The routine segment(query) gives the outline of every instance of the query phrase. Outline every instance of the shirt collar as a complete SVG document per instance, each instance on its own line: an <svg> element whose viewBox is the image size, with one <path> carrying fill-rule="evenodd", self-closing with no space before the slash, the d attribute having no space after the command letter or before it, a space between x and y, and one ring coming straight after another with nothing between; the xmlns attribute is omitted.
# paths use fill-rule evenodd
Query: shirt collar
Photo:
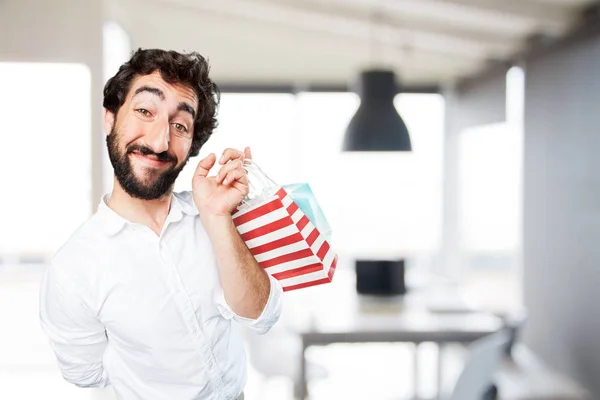
<svg viewBox="0 0 600 400"><path fill-rule="evenodd" d="M111 193L106 193L101 198L98 208L98 212L105 234L109 236L115 235L121 231L130 222L118 214L107 205L107 203L110 198ZM186 196L183 194L176 193L171 195L171 201L169 214L167 217L167 221L174 222L181 220L183 214L195 216L199 214L197 208L193 202L191 192L188 196L191 203L183 198Z"/></svg>
<svg viewBox="0 0 600 400"><path fill-rule="evenodd" d="M182 213L194 216L199 214L198 210L193 201L193 197L191 192L184 192L180 193L172 193L171 206L170 212L168 218L172 221L177 221L181 219Z"/></svg>
<svg viewBox="0 0 600 400"><path fill-rule="evenodd" d="M100 218L101 223L104 231L107 236L112 236L118 234L129 221L119 215L110 208L107 204L110 197L111 193L106 193L101 197L97 213Z"/></svg>

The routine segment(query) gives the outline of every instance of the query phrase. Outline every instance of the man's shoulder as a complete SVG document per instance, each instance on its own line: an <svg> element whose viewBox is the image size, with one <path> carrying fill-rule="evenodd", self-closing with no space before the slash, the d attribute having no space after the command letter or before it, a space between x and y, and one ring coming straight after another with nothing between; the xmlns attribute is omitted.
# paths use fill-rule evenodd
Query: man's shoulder
<svg viewBox="0 0 600 400"><path fill-rule="evenodd" d="M62 270L67 270L73 268L81 268L82 264L90 265L101 256L103 252L105 240L101 224L96 213L78 227L67 240L54 254L51 259L51 264L53 268L58 268Z"/></svg>

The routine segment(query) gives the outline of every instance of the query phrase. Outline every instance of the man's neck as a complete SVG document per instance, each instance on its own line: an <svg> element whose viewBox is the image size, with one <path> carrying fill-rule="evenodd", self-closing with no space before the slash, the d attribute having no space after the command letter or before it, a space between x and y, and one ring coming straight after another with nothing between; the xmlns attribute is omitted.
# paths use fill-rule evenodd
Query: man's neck
<svg viewBox="0 0 600 400"><path fill-rule="evenodd" d="M111 209L124 218L133 223L143 224L155 232L159 237L169 212L172 193L170 189L165 195L158 199L152 200L144 200L132 197L124 191L115 178L111 196L107 203Z"/></svg>

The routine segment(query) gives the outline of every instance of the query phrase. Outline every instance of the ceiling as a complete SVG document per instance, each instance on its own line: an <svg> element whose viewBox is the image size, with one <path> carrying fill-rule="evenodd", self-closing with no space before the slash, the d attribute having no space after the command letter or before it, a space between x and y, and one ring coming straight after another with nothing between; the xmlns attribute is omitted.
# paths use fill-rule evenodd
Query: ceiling
<svg viewBox="0 0 600 400"><path fill-rule="evenodd" d="M442 85L474 76L496 61L509 60L526 49L530 37L561 37L577 23L582 11L594 1L586 0L111 0L107 8L108 18L116 20L129 34L133 48L155 47L199 52L210 59L213 77L220 83L262 85L292 85L300 88L307 85L347 85L362 68L383 66L395 69L404 86Z"/></svg>

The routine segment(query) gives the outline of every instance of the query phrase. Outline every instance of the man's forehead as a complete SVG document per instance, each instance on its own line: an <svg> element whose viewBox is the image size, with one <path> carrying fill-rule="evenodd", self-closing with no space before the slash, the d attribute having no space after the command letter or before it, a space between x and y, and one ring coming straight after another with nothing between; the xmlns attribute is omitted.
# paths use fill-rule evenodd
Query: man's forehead
<svg viewBox="0 0 600 400"><path fill-rule="evenodd" d="M176 97L187 100L192 103L191 105L196 106L198 99L194 90L188 86L179 83L173 84L166 82L162 77L158 71L152 73L147 75L140 75L135 77L132 83L128 96L131 98L135 96L136 90L142 87L147 86L156 88L162 91L164 95L168 97L170 92L172 91L176 93Z"/></svg>

